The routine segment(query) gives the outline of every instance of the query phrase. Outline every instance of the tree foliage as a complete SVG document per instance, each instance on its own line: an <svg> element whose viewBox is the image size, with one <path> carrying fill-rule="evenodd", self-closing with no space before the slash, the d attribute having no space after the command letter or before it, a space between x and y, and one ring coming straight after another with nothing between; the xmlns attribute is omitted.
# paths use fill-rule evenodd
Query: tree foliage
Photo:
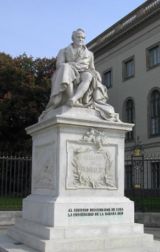
<svg viewBox="0 0 160 252"><path fill-rule="evenodd" d="M37 122L38 117L44 109L49 99L50 89L50 82L51 76L55 68L55 59L40 58L34 59L24 54L18 57L14 58L4 53L0 53L0 151L25 152L31 152L31 137L26 135L25 128L28 126L33 124Z"/></svg>

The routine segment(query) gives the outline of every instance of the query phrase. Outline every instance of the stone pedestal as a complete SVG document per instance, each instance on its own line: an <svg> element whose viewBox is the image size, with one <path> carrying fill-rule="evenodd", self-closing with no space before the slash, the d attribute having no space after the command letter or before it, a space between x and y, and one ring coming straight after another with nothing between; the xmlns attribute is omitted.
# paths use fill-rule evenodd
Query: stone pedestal
<svg viewBox="0 0 160 252"><path fill-rule="evenodd" d="M125 132L130 131L133 125L120 122L115 122L102 120L95 111L82 108L75 108L61 107L61 108L44 113L38 123L28 128L27 131L33 138L32 188L32 194L23 200L23 211L22 218L17 220L16 224L13 228L9 230L9 236L18 241L37 251L46 252L68 252L72 251L76 252L80 251L111 252L131 252L137 250L137 252L152 251L148 248L144 250L145 244L153 245L153 237L143 233L143 225L134 223L134 203L124 196L124 142Z"/></svg>

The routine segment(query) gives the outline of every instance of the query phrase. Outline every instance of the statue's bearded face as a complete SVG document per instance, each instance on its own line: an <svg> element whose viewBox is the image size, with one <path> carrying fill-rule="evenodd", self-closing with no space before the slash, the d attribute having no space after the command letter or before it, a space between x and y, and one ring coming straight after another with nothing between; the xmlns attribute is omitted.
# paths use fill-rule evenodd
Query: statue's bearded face
<svg viewBox="0 0 160 252"><path fill-rule="evenodd" d="M77 32L74 34L73 41L76 46L80 46L84 45L85 38L85 34L82 32Z"/></svg>

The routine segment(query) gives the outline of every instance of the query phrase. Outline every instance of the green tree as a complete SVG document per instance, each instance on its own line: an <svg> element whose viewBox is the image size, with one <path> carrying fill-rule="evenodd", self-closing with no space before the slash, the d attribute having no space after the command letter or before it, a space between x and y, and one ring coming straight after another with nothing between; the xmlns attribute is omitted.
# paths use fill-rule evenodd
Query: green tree
<svg viewBox="0 0 160 252"><path fill-rule="evenodd" d="M12 58L12 57L3 53L0 53L0 151L25 152L31 152L31 138L26 134L25 129L28 126L33 124L37 122L38 117L44 109L49 99L50 89L50 82L51 76L54 71L55 67L55 58L49 59L44 58L42 59L39 58L35 59L24 54L16 58Z"/></svg>

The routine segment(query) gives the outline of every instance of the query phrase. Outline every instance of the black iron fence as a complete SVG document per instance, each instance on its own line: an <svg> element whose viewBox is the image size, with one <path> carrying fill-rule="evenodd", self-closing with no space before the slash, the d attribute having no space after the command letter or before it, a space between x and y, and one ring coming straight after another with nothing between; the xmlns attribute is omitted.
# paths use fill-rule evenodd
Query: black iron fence
<svg viewBox="0 0 160 252"><path fill-rule="evenodd" d="M146 157L142 156L133 156L125 161L125 192L126 196L133 200L135 203L135 210L137 211L150 212L159 212L160 210L160 157L155 157L157 156L151 157Z"/></svg>
<svg viewBox="0 0 160 252"><path fill-rule="evenodd" d="M16 155L7 155L0 153L0 210L6 210L21 209L22 203L22 199L28 195L29 193L30 195L31 187L31 157L27 156L24 156L20 154Z"/></svg>
<svg viewBox="0 0 160 252"><path fill-rule="evenodd" d="M125 161L125 195L135 202L135 207L136 211L151 211L153 212L160 211L160 157L156 157L132 156ZM21 155L22 154L14 155L5 155L0 153L0 210L16 210L21 209L22 205L22 199L31 193L31 166L32 160L31 156Z"/></svg>

